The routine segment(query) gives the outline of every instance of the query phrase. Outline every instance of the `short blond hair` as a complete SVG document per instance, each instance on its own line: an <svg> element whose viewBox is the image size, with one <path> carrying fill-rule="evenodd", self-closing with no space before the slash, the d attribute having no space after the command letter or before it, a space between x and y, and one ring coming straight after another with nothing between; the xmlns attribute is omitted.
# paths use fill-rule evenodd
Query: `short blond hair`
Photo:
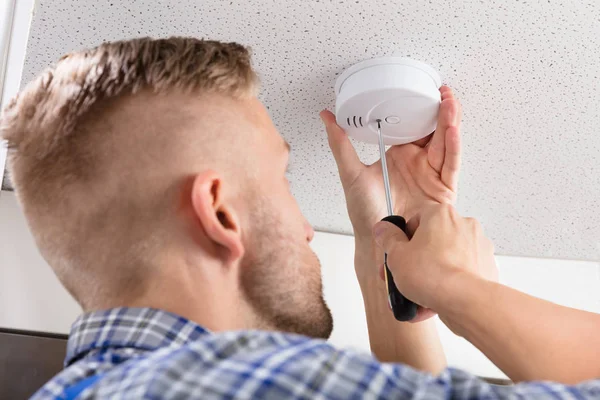
<svg viewBox="0 0 600 400"><path fill-rule="evenodd" d="M121 287L98 287L97 271L86 276L86 256L79 253L88 251L80 242L74 243L74 238L91 232L93 223L98 223L101 211L78 211L69 199L97 175L99 166L93 163L94 149L86 143L97 140L104 133L85 128L85 121L91 110L100 110L112 101L143 91L161 94L176 90L185 92L222 94L236 98L255 95L258 84L256 75L251 66L250 52L243 45L190 38L174 37L166 39L143 38L102 44L95 48L68 54L30 83L5 108L0 121L0 137L8 141L8 164L12 182L40 251L65 286L84 308L95 307L93 298L110 295L112 291L125 290L125 286L137 278L134 274L124 275ZM138 255L152 245L132 238L131 253L124 255L124 262L139 263ZM94 296L87 294L97 292Z"/></svg>

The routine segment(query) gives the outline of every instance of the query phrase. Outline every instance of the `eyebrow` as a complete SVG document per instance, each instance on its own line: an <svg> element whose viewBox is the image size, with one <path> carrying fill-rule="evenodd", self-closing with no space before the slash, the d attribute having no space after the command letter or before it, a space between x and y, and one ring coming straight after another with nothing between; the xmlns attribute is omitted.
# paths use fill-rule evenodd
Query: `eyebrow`
<svg viewBox="0 0 600 400"><path fill-rule="evenodd" d="M291 147L289 143L288 142L284 140L284 145L288 153L291 151Z"/></svg>

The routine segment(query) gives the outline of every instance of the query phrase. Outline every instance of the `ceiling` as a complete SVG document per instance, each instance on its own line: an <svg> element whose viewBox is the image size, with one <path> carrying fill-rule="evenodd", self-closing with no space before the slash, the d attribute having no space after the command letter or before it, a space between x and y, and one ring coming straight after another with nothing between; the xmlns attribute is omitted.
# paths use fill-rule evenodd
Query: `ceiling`
<svg viewBox="0 0 600 400"><path fill-rule="evenodd" d="M458 206L463 213L479 218L501 254L593 260L600 259L600 36L600 5L592 0L496 1L465 0L393 1L367 0L335 1L280 1L158 0L137 1L99 0L39 0L32 24L24 73L25 82L69 50L96 45L103 41L142 36L184 35L240 42L253 47L254 62L264 84L261 95L281 133L293 147L292 188L304 212L316 229L350 234L351 229L340 184L317 113L321 108L334 106L333 86L337 74L354 62L375 56L403 55L427 62L439 71L444 82L454 88L464 107L463 130L464 155ZM377 146L356 144L364 161L377 160Z"/></svg>

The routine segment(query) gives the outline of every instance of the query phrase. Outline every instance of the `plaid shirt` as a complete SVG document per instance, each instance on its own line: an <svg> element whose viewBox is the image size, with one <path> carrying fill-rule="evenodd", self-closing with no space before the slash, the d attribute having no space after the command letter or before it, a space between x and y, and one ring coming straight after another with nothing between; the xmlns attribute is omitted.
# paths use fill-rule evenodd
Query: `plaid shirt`
<svg viewBox="0 0 600 400"><path fill-rule="evenodd" d="M415 370L405 365L380 363L370 356L335 348L325 341L290 334L256 331L210 333L195 323L168 312L146 308L118 308L83 315L74 323L68 343L65 369L38 391L33 399L60 399L65 397L65 390L86 377L96 375L100 377L93 385L82 392L78 398L148 399L280 399L284 398L311 399L407 398L434 399L442 398L465 399L533 398L538 399L563 399L600 398L600 381L592 381L575 386L539 382L505 386L490 385L467 373L449 368L436 377Z"/></svg>

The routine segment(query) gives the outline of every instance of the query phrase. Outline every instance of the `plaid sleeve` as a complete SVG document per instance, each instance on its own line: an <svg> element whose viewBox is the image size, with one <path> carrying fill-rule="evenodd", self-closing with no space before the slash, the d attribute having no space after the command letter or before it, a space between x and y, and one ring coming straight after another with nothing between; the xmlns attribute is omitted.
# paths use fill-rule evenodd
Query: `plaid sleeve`
<svg viewBox="0 0 600 400"><path fill-rule="evenodd" d="M422 373L404 365L379 363L370 356L336 349L324 341L312 340L297 336L262 332L233 332L218 335L180 347L164 348L143 359L133 360L111 371L92 389L83 393L81 398L109 398L220 399L224 398L247 399L280 399L284 398L311 399L413 398L494 399L517 398L555 399L600 398L600 383L596 381L570 387L551 383L529 383L503 387L488 384L465 372L448 369L437 377Z"/></svg>

